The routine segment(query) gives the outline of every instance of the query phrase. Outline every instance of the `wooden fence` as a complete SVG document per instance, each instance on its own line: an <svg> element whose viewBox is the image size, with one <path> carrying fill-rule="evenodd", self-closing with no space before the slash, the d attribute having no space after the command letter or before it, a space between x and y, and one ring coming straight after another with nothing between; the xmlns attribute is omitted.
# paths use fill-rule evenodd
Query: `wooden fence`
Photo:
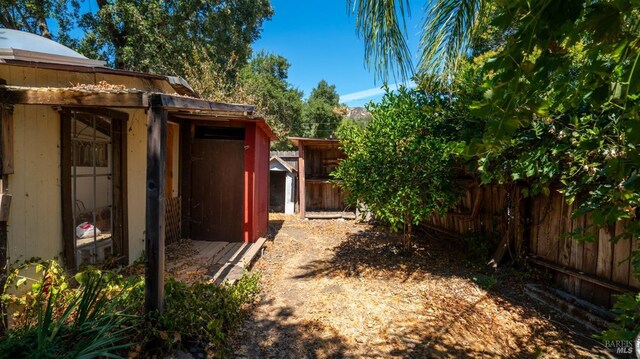
<svg viewBox="0 0 640 359"><path fill-rule="evenodd" d="M629 258L633 250L639 249L638 239L622 238L614 244L609 238L622 232L623 222L606 229L593 226L588 214L571 219L572 205L568 205L560 193L553 192L548 196L541 195L526 199L521 196L521 188L517 184L504 185L470 186L455 208L444 216L434 215L425 222L425 227L445 235L494 239L498 244L492 261L495 266L506 256L525 260L550 272L557 287L576 296L605 307L610 307L613 303L612 296L627 291L639 291L640 282L633 276ZM566 234L583 227L593 240L588 242L578 242Z"/></svg>

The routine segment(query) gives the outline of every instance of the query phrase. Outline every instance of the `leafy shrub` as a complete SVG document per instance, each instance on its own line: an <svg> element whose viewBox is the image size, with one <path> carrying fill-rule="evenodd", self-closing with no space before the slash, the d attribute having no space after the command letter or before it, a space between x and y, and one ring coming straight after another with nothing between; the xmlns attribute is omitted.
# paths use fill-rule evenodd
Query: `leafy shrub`
<svg viewBox="0 0 640 359"><path fill-rule="evenodd" d="M2 297L3 302L10 305L20 305L21 310L14 314L15 328L8 330L5 336L0 342L0 357L49 358L89 358L109 356L132 345L127 342L140 321L136 315L125 313L127 301L125 293L129 292L137 284L132 281L125 281L111 273L94 270L80 273L74 277L79 286L72 290L69 280L64 276L64 271L54 260L35 265L36 274L41 277L33 283L30 290L21 296L10 295L5 291ZM5 289L11 285L19 287L26 283L27 278L19 276L16 270L10 278Z"/></svg>
<svg viewBox="0 0 640 359"><path fill-rule="evenodd" d="M612 324L610 328L602 333L601 339L606 340L626 340L633 341L640 332L640 293L636 294L624 294L618 296L613 309L617 314L615 323Z"/></svg>
<svg viewBox="0 0 640 359"><path fill-rule="evenodd" d="M227 345L227 336L235 326L239 324L242 318L244 305L252 302L259 290L258 282L260 277L255 274L251 275L245 274L234 286L228 285L219 286L211 283L199 282L189 286L170 277L165 285L165 298L164 313L156 317L157 323L154 335L161 340L167 349L172 349L190 344L205 346L219 355L224 355Z"/></svg>
<svg viewBox="0 0 640 359"><path fill-rule="evenodd" d="M55 260L39 263L27 263L12 270L1 298L5 307L15 310L11 315L13 327L0 337L0 358L77 358L142 356L195 346L211 351L222 357L227 351L227 336L242 318L244 306L254 300L258 290L259 275L245 275L233 286L199 282L189 286L170 277L165 284L165 310L163 314L151 313L149 322L144 319L144 279L140 276L124 277L113 272L91 269L81 272L70 278ZM20 295L10 294L9 288L24 289L28 286L28 290ZM24 275L24 271L35 268L36 278L30 278Z"/></svg>
<svg viewBox="0 0 640 359"><path fill-rule="evenodd" d="M343 127L340 133L342 148L347 156L332 175L338 180L337 184L347 193L350 204L360 206L366 203L367 210L377 219L389 224L393 231L404 230L403 243L406 250L410 247L412 228L435 212L444 213L459 199L459 192L453 182L454 158L451 154L451 142L457 133L435 115L439 99L419 91L400 88L397 93L387 92L378 104L369 104L367 108L372 112L372 118L367 127L349 126Z"/></svg>

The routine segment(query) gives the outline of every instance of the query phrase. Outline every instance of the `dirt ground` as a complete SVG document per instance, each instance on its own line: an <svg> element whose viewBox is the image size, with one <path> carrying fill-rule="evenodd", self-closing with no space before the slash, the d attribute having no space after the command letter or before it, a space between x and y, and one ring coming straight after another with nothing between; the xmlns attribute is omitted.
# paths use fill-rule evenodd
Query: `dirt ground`
<svg viewBox="0 0 640 359"><path fill-rule="evenodd" d="M460 251L443 241L417 239L414 255L400 254L394 237L369 225L341 220L301 220L297 217L272 214L270 218L271 240L267 241L264 255L252 268L262 274L262 291L261 298L234 339L235 356L241 358L349 358L372 357L397 358L466 357L538 357L563 358L600 356L605 352L598 342L572 324L545 308L539 308L523 294L523 284L530 280L528 274L507 269L492 273L482 265L470 263Z"/></svg>

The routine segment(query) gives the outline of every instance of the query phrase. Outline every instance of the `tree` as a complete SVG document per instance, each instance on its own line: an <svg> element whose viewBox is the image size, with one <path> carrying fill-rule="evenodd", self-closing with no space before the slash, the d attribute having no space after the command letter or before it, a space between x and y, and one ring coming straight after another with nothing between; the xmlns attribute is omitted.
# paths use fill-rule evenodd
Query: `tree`
<svg viewBox="0 0 640 359"><path fill-rule="evenodd" d="M79 51L88 57L105 59L115 68L149 72L183 75L185 71L184 66L192 60L194 52L204 55L231 74L250 57L252 42L259 37L262 23L273 15L273 11L268 0L209 1L195 0L97 0L98 8L94 11L80 12L79 0L58 0L30 1L15 1L3 2L0 6L0 21L4 27L28 31L52 38ZM57 20L58 29L56 34L52 34L47 25L47 19ZM79 37L73 37L73 28L79 28L84 34Z"/></svg>
<svg viewBox="0 0 640 359"><path fill-rule="evenodd" d="M27 0L23 1L11 0L0 2L0 25L5 28L21 30L40 35L47 38L56 40L68 46L70 42L68 34L70 30L74 25L78 18L79 6L79 0ZM56 37L50 30L47 20L54 21L59 30Z"/></svg>
<svg viewBox="0 0 640 359"><path fill-rule="evenodd" d="M448 147L456 132L448 131L436 116L430 116L442 99L418 91L401 88L397 94L388 91L379 104L370 104L368 109L372 114L372 119L366 128L355 126L346 126L340 136L343 149L347 156L332 175L339 180L338 184L349 194L348 201L354 205L366 204L368 210L378 219L388 223L393 231L403 230L403 247L409 251L413 227L435 212L443 213L459 198L452 180L453 157Z"/></svg>
<svg viewBox="0 0 640 359"><path fill-rule="evenodd" d="M335 89L335 85L329 85L325 80L321 80L315 88L313 88L311 93L305 104L304 118L305 136L311 137L324 138L333 137L342 119L339 107L339 96Z"/></svg>
<svg viewBox="0 0 640 359"><path fill-rule="evenodd" d="M240 71L239 80L239 91L243 92L247 98L261 110L265 118L276 134L282 139L289 135L300 136L303 131L301 120L303 111L302 92L295 88L287 81L290 64L284 57L277 55L260 52ZM289 146L286 140L276 146L283 149Z"/></svg>

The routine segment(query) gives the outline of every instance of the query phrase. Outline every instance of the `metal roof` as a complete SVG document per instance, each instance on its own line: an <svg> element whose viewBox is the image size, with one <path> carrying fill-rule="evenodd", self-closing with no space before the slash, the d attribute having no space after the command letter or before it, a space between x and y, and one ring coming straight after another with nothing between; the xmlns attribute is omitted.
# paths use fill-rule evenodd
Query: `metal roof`
<svg viewBox="0 0 640 359"><path fill-rule="evenodd" d="M52 40L31 33L10 29L0 29L0 59L5 59L29 61L62 64L96 67L101 67L105 65L104 61L89 59L73 50Z"/></svg>

